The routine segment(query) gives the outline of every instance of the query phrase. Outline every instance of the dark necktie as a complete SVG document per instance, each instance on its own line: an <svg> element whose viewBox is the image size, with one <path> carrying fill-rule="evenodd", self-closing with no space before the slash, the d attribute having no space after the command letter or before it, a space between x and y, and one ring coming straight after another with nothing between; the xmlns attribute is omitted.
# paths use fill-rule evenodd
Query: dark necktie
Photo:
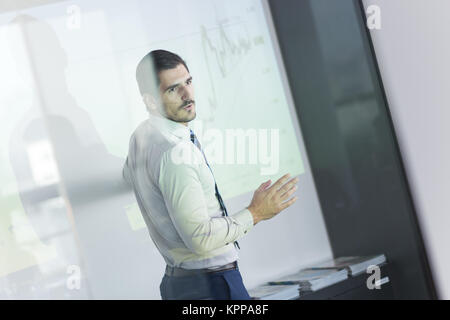
<svg viewBox="0 0 450 320"><path fill-rule="evenodd" d="M194 143L202 153L206 163L211 172L214 178L214 175L210 166L203 151L201 147L201 145L196 136L192 130L190 130L190 136L192 143ZM225 205L221 196L218 189L217 183L215 182L215 194L220 206L222 212L222 216L228 216L228 214ZM233 242L237 248L240 249L240 247L237 241ZM215 181L215 177L214 180Z"/></svg>

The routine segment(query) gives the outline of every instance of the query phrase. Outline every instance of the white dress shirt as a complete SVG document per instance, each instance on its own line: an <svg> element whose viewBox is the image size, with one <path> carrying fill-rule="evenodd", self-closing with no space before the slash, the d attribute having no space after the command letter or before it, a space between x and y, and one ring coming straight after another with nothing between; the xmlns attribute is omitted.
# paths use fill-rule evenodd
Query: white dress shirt
<svg viewBox="0 0 450 320"><path fill-rule="evenodd" d="M253 218L249 210L245 209L227 217L222 216L220 206L215 194L215 183L214 178L200 150L191 142L189 128L181 124L162 117L151 116L135 130L130 140L129 152L123 171L124 177L133 188L136 198L152 239L168 265L174 267L181 267L186 269L215 268L237 260L239 254L233 243L245 235L253 226Z"/></svg>

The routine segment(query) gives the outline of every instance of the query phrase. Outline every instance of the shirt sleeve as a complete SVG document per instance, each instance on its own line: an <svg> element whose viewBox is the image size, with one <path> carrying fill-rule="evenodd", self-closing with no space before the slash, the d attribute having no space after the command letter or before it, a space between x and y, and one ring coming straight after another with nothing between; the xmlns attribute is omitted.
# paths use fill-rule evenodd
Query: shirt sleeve
<svg viewBox="0 0 450 320"><path fill-rule="evenodd" d="M189 161L180 163L176 163L171 156L173 149L166 152L162 157L161 162L159 180L159 184L168 212L173 223L181 238L189 249L198 254L204 254L233 242L244 236L253 226L253 217L249 210L245 209L231 216L225 217L210 217L207 211L207 206L204 193L198 173L198 164L193 161ZM186 145L183 151L189 153L192 158L194 160L196 156L191 147Z"/></svg>

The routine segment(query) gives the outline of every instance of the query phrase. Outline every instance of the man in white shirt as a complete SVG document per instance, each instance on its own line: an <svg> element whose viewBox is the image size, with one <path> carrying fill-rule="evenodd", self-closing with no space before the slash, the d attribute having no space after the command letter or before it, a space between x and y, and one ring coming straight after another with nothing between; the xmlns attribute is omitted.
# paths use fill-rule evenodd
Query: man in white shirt
<svg viewBox="0 0 450 320"><path fill-rule="evenodd" d="M197 117L192 79L185 61L176 54L163 50L156 50L149 53L142 59L137 68L136 77L143 100L149 112L149 119L143 122L135 131L130 140L129 152L123 171L124 177L133 188L136 198L152 239L166 262L166 271L160 286L162 299L250 299L245 288L237 265L238 253L238 240L246 234L260 221L269 219L294 203L298 197L291 197L297 188L298 178L289 179L288 173L272 185L270 180L262 183L255 193L249 206L234 214L228 215L213 174L194 132L188 128L188 123ZM187 155L191 161L179 161L179 154Z"/></svg>

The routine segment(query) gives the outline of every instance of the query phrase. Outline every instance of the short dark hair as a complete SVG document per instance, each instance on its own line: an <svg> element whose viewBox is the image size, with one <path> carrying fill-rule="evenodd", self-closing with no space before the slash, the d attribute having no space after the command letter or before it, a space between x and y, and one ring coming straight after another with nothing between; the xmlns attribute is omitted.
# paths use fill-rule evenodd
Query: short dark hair
<svg viewBox="0 0 450 320"><path fill-rule="evenodd" d="M158 89L160 82L158 74L162 71L175 68L180 64L181 64L190 72L184 60L177 54L164 50L154 50L145 55L138 64L136 71L136 78L141 95L147 93L155 95L159 93Z"/></svg>

